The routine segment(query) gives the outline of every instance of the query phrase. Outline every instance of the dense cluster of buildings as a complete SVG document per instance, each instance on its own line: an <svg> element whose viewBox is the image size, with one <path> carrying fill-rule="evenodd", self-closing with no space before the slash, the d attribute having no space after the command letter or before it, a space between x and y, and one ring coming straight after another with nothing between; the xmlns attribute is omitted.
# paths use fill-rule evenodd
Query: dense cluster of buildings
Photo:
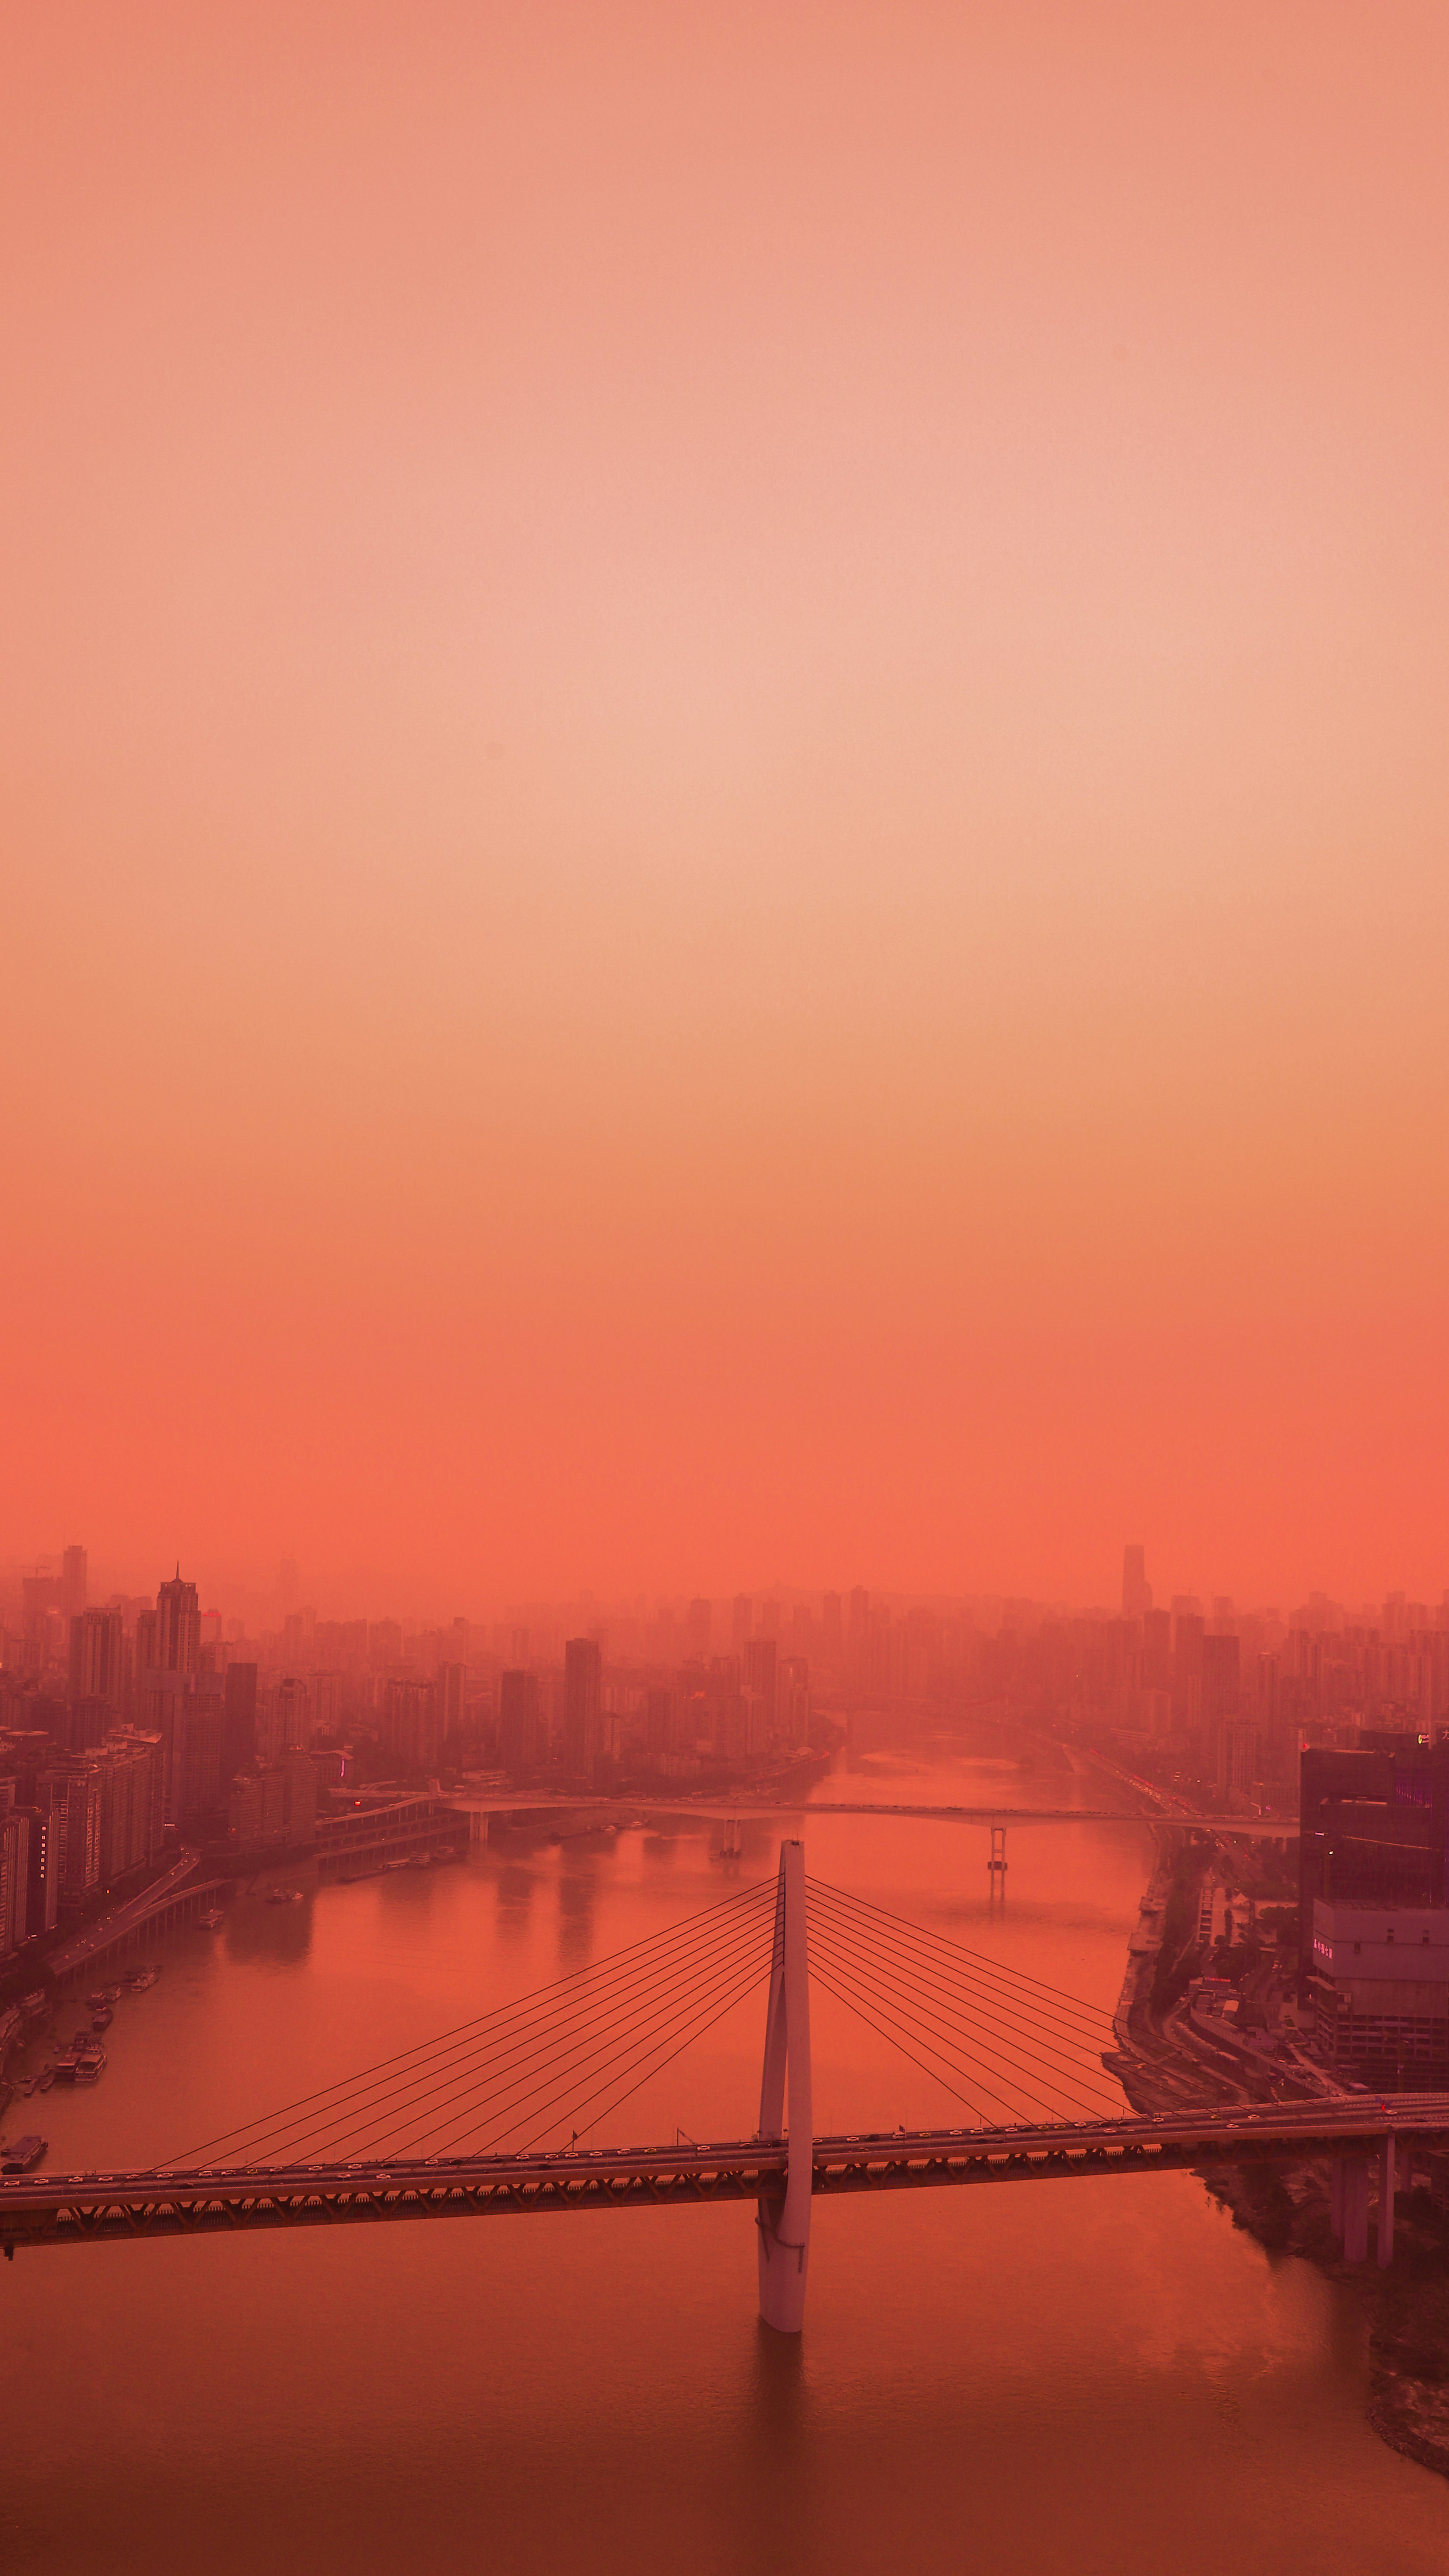
<svg viewBox="0 0 1449 2576"><path fill-rule="evenodd" d="M1240 1613L1227 1598L1177 1595L1166 1608L1155 1605L1140 1546L1126 1551L1119 1614L1054 1615L1028 1603L1005 1603L997 1634L980 1639L973 1661L974 1696L1111 1747L1143 1775L1242 1809L1292 1805L1304 1748L1357 1749L1365 1738L1389 1733L1432 1741L1449 1722L1449 1597L1437 1609L1396 1596L1355 1614L1317 1594L1285 1619L1273 1608Z"/></svg>
<svg viewBox="0 0 1449 2576"><path fill-rule="evenodd" d="M596 1789L646 1777L662 1781L734 1776L803 1755L810 1739L810 1668L775 1604L737 1600L728 1608L730 1652L714 1652L714 1605L698 1600L664 1633L605 1635L568 1633L568 1612L487 1629L460 1619L440 1628L323 1620L303 1607L257 1638L202 1607L197 1587L178 1570L151 1596L89 1603L85 1550L70 1548L59 1571L25 1574L0 1636L0 1958L159 1860L168 1836L219 1857L307 1849L341 1794L382 1780L413 1789L483 1766L511 1780ZM847 1620L835 1602L835 1628L844 1640Z"/></svg>
<svg viewBox="0 0 1449 2576"><path fill-rule="evenodd" d="M89 1603L85 1551L67 1549L58 1569L27 1575L0 1614L0 1958L159 1862L168 1837L221 1856L308 1849L354 1797L425 1788L479 1770L512 1784L573 1789L721 1783L799 1763L820 1709L920 1714L997 1710L1105 1750L1135 1771L1233 1812L1291 1809L1301 1790L1299 1945L1301 1984L1325 2062L1366 2083L1449 2082L1449 1611L1396 1597L1356 1615L1315 1596L1290 1618L1183 1595L1158 1608L1136 1547L1126 1550L1120 1609L1081 1616L1023 1602L898 1609L865 1591L628 1606L601 1620L593 1602L527 1605L495 1624L328 1620L297 1607L259 1636L207 1609L180 1569L151 1596Z"/></svg>

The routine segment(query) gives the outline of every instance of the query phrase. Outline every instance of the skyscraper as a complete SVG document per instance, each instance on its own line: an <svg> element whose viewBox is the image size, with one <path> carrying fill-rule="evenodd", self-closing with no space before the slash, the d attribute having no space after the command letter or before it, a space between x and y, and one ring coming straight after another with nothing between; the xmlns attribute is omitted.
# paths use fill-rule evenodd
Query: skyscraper
<svg viewBox="0 0 1449 2576"><path fill-rule="evenodd" d="M499 1702L499 1759L503 1769L516 1777L537 1768L541 1755L541 1738L538 1677L533 1671L521 1668L504 1670L500 1677Z"/></svg>
<svg viewBox="0 0 1449 2576"><path fill-rule="evenodd" d="M83 1611L87 1603L87 1551L83 1546L71 1545L63 1551L60 1584L60 1608L64 1617L71 1619Z"/></svg>
<svg viewBox="0 0 1449 2576"><path fill-rule="evenodd" d="M752 1755L762 1754L773 1740L775 1732L777 1668L777 1643L773 1636L757 1636L747 1643L744 1655L745 1735L747 1752Z"/></svg>
<svg viewBox="0 0 1449 2576"><path fill-rule="evenodd" d="M565 1642L563 1739L565 1767L573 1776L590 1776L600 1748L600 1722L602 1695L601 1650L594 1638L574 1638Z"/></svg>
<svg viewBox="0 0 1449 2576"><path fill-rule="evenodd" d="M223 1776L227 1781L254 1764L257 1752L257 1698L258 1668L255 1663L233 1663L227 1666L224 1683L222 1764Z"/></svg>
<svg viewBox="0 0 1449 2576"><path fill-rule="evenodd" d="M436 1679L440 1733L443 1744L461 1738L464 1724L466 1667L462 1662L446 1661L437 1666Z"/></svg>
<svg viewBox="0 0 1449 2576"><path fill-rule="evenodd" d="M72 1701L83 1698L101 1700L119 1712L124 1698L123 1625L121 1612L88 1608L71 1617L69 1636L69 1685Z"/></svg>
<svg viewBox="0 0 1449 2576"><path fill-rule="evenodd" d="M1141 1618L1152 1608L1153 1594L1145 1572L1145 1548L1139 1544L1129 1544L1124 1547L1122 1585L1122 1612L1124 1617Z"/></svg>
<svg viewBox="0 0 1449 2576"><path fill-rule="evenodd" d="M698 1597L689 1602L686 1617L687 1654L691 1660L707 1659L710 1650L712 1627L712 1603L708 1598Z"/></svg>
<svg viewBox="0 0 1449 2576"><path fill-rule="evenodd" d="M195 1584L181 1579L178 1566L176 1576L158 1589L154 1657L156 1670L193 1674L199 1666L200 1637L199 1595Z"/></svg>

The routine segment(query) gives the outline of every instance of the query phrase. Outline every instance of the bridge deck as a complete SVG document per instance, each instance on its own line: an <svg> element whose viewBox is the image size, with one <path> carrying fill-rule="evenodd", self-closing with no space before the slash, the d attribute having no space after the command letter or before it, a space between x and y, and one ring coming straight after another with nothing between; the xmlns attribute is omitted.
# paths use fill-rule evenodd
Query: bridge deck
<svg viewBox="0 0 1449 2576"><path fill-rule="evenodd" d="M19 2247L429 2218L525 2214L750 2200L784 2186L785 2145L750 2140L415 2161L29 2176L0 2182L0 2244L8 2258ZM1197 2169L1213 2163L1294 2162L1372 2152L1389 2133L1405 2147L1449 2149L1449 2095L1405 2095L1033 2127L906 2131L818 2138L814 2146L814 2192L825 2195Z"/></svg>

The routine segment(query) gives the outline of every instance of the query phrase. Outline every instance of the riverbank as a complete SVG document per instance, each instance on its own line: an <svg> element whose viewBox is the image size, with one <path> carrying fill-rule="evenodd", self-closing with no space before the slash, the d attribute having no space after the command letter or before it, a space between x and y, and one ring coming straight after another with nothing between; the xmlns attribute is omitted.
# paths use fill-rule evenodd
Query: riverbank
<svg viewBox="0 0 1449 2576"><path fill-rule="evenodd" d="M1389 2447L1449 2480L1449 2180L1420 2169L1395 2198L1393 2266L1345 2263L1331 2225L1329 2165L1325 2162L1295 2167L1223 2168L1197 2174L1205 2189L1272 2257L1297 2256L1355 2293L1366 2318L1369 2342L1368 2423ZM1177 1858L1164 1837L1132 1936L1113 2029L1118 2045L1102 2061L1118 2078L1134 2109L1151 2114L1203 2102L1253 2101L1311 2089L1308 2069L1260 2059L1226 2039L1211 2040L1179 2001L1162 2013L1154 2005Z"/></svg>

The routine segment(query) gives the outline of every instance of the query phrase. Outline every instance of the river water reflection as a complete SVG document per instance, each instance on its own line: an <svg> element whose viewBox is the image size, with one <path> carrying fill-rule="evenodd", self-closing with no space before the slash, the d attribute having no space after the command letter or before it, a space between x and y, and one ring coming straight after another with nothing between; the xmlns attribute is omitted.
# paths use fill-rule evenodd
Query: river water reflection
<svg viewBox="0 0 1449 2576"><path fill-rule="evenodd" d="M134 2246L21 2257L0 2278L4 2564L18 2570L390 2575L415 2570L737 2571L1007 2571L1009 2576L1197 2576L1247 2564L1283 2576L1438 2576L1449 2559L1449 2486L1385 2449L1365 2426L1366 2344L1356 2302L1301 2263L1265 2256L1186 2176L830 2203L816 2208L808 2330L797 2348L756 2325L752 2215L739 2207ZM783 1823L747 1827L742 1859L721 1861L717 1825L556 1844L509 1839L460 1866L315 1891L291 1907L243 1897L219 1935L187 1930L158 1946L161 1982L117 2007L108 2072L94 2092L39 2100L53 2167L102 2169L167 2155L680 1918L774 1868ZM1078 1994L1112 2005L1151 1850L1141 1827L1051 1823L1011 1827L1005 1903L992 1906L984 1828L814 1815L804 1822L811 1871ZM754 1998L628 2105L614 2135L748 2135L757 2114L762 2003ZM815 2006L816 2119L820 2130L954 2116L948 2098L862 2025L822 1999ZM935 1746L894 1762L863 1752L816 1796L1100 1805L1100 1785Z"/></svg>

